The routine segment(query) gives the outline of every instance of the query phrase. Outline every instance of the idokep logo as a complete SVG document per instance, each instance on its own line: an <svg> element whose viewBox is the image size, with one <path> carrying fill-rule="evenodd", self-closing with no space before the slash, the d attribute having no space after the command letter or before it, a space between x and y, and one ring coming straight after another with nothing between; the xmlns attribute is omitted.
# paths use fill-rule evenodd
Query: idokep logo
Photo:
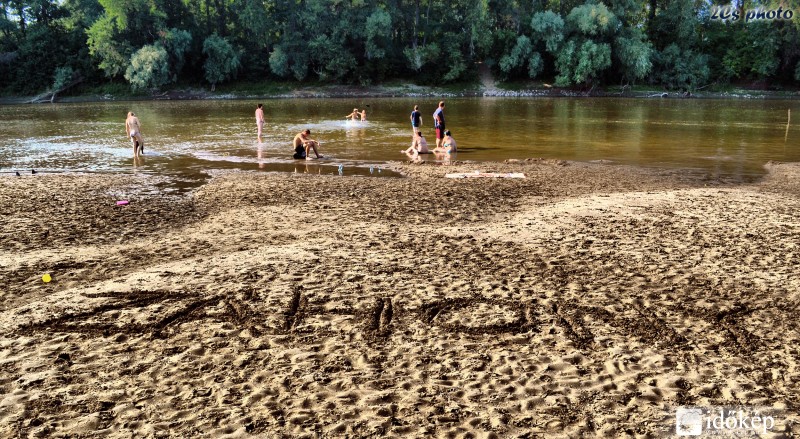
<svg viewBox="0 0 800 439"><path fill-rule="evenodd" d="M775 417L770 414L762 414L761 410L749 408L729 408L717 407L708 409L689 407L677 407L676 412L676 424L675 431L677 436L699 436L706 434L711 436L736 437L743 435L765 435L771 432L775 426Z"/></svg>
<svg viewBox="0 0 800 439"><path fill-rule="evenodd" d="M684 407L676 409L676 434L679 436L699 436L702 432L702 427L703 413L702 409L692 408L682 408Z"/></svg>

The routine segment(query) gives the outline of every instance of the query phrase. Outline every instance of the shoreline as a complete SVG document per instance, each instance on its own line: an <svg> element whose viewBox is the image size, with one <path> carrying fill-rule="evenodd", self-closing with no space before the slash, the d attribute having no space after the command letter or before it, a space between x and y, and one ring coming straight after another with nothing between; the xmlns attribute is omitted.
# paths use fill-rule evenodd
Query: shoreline
<svg viewBox="0 0 800 439"><path fill-rule="evenodd" d="M653 166L605 161L584 161L537 157L530 158L480 161L454 161L446 163L430 161L415 162L411 160L386 160L380 167L396 175L366 175L366 169L376 166L372 160L358 167L363 171L344 176L372 179L395 178L405 178L429 174L431 169L440 169L441 173L488 172L496 172L503 173L516 172L527 167L540 165L589 167L598 169L611 168L633 173L669 178L689 184L709 186L736 186L760 184L771 175L768 167L783 164L792 165L792 162L767 161L760 167L764 172L742 176L713 176L707 172L692 168ZM152 190L162 190L170 188L165 195L176 196L188 195L210 183L213 179L228 175L251 174L256 176L265 174L288 175L296 175L297 171L274 169L255 169L243 167L218 167L210 166L201 170L193 169L191 175L180 172L168 174L155 172L135 172L128 170L60 170L52 171L38 169L35 176L29 175L28 169L9 168L0 172L0 177L19 178L14 175L14 171L20 172L22 177L61 176L85 176L133 178L137 176L151 182ZM314 163L314 165L335 169L336 163ZM279 168L291 166L290 162ZM336 176L333 172L324 176ZM303 161L297 164L309 164ZM417 169L426 170L420 173Z"/></svg>
<svg viewBox="0 0 800 439"><path fill-rule="evenodd" d="M175 198L145 191L124 208L113 204L120 196L146 188L156 177L123 175L38 175L33 178L0 178L0 282L7 287L0 309L0 436L296 437L498 437L655 436L675 433L675 407L764 407L776 414L774 437L800 434L800 312L796 268L800 261L800 163L767 163L768 176L753 184L713 184L639 167L542 160L446 166L395 164L408 178L369 178L245 172L221 173L193 192ZM479 167L486 172L525 172L526 179L446 179L445 172L467 172Z"/></svg>
<svg viewBox="0 0 800 439"><path fill-rule="evenodd" d="M262 99L315 99L370 98L435 98L476 97L499 98L619 98L642 99L753 99L786 100L800 99L800 91L782 91L739 89L719 92L696 92L688 95L684 92L659 90L623 91L595 90L590 93L579 90L550 87L523 89L509 89L482 87L474 90L466 89L456 90L427 86L404 85L402 86L375 86L369 87L347 86L327 86L295 88L285 92L263 94L242 92L212 92L202 89L172 89L155 96L130 96L116 97L112 95L96 95L68 96L57 99L54 103L79 103L128 101L187 100L239 100ZM14 105L31 103L35 96L10 96L0 98L0 105Z"/></svg>

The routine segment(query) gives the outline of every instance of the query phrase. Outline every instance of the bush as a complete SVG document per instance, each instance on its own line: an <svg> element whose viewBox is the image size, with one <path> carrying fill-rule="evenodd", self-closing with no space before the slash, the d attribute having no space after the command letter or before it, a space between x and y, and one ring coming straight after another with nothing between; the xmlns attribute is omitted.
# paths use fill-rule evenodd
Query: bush
<svg viewBox="0 0 800 439"><path fill-rule="evenodd" d="M212 92L215 88L216 84L224 81L234 76L240 65L239 57L236 51L227 40L216 34L213 34L204 41L203 48L203 53L207 58L204 64L205 78L212 86Z"/></svg>
<svg viewBox="0 0 800 439"><path fill-rule="evenodd" d="M165 49L159 45L146 45L134 53L126 70L124 77L131 84L133 91L150 90L158 90L164 85L170 82L170 78L168 64L168 55Z"/></svg>

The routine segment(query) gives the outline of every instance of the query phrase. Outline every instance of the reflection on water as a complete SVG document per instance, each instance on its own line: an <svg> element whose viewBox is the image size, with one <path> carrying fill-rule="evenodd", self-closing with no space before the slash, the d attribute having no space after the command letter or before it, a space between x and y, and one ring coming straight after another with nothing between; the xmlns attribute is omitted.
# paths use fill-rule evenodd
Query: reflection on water
<svg viewBox="0 0 800 439"><path fill-rule="evenodd" d="M182 176L200 176L209 169L237 169L279 172L337 173L338 165L344 165L344 175L371 175L367 168L394 160L409 160L401 151L407 148L411 140L409 115L414 105L419 105L423 115L422 133L433 142L432 113L439 98L383 98L371 99L192 101L120 102L0 106L0 171L35 169L46 171L111 171L155 173ZM800 128L787 124L787 110L798 107L797 101L763 100L581 99L555 98L518 99L498 98L449 99L446 114L448 125L460 148L454 155L423 155L419 159L446 164L450 161L479 161L537 157L585 161L597 161L683 169L716 177L748 179L763 173L762 165L769 160L800 161ZM308 163L291 160L293 135L308 127L319 142L326 161ZM123 123L128 111L138 113L147 146L146 156L134 161ZM263 102L266 121L263 144L257 144L254 111L257 102ZM352 107L370 108L369 122L344 121L341 115Z"/></svg>

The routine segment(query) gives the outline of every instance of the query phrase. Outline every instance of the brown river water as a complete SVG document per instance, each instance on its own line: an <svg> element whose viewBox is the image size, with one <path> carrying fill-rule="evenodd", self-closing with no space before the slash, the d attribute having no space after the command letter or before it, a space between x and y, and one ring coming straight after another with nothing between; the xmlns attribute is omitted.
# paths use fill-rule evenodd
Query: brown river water
<svg viewBox="0 0 800 439"><path fill-rule="evenodd" d="M44 172L141 172L168 175L188 182L203 181L211 169L238 169L271 172L308 172L371 176L395 176L385 168L387 161L408 159L398 151L407 148L411 139L410 112L416 103L423 114L423 132L430 144L435 143L432 118L438 98L295 99L107 102L0 106L0 173L39 171ZM511 159L546 158L648 166L736 181L748 181L764 174L763 165L769 161L800 161L800 100L712 99L520 98L447 98L445 111L447 124L460 149L449 159L476 162ZM291 160L291 139L304 128L312 129L312 137L321 141L326 160L309 162ZM145 141L145 158L135 163L130 143L125 135L124 122L128 110L138 113ZM266 121L263 145L256 142L255 106L264 102ZM354 107L367 110L367 122L346 122L345 117ZM425 160L442 161L448 158L425 156ZM795 120L787 126L789 109Z"/></svg>

